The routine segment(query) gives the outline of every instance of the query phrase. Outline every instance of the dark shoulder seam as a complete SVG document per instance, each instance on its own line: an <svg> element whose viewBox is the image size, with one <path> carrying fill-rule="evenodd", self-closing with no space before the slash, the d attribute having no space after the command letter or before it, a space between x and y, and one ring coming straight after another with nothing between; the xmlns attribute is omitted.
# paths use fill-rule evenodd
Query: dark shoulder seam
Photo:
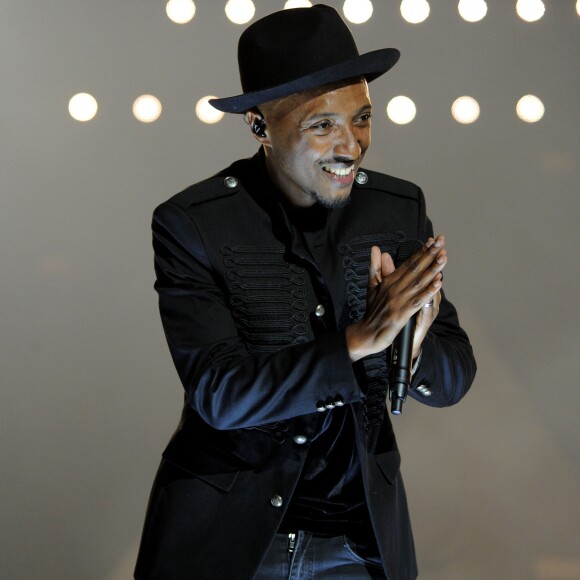
<svg viewBox="0 0 580 580"><path fill-rule="evenodd" d="M418 202L420 197L420 188L415 184L409 181L389 175L366 169L360 169L368 176L368 182L361 184L357 184L357 188L361 191L370 190L374 190L379 191L400 197L408 198Z"/></svg>
<svg viewBox="0 0 580 580"><path fill-rule="evenodd" d="M167 201L172 203L177 206L185 209L192 206L228 197L237 194L241 187L238 179L234 177L221 175L217 175L192 185L171 197Z"/></svg>

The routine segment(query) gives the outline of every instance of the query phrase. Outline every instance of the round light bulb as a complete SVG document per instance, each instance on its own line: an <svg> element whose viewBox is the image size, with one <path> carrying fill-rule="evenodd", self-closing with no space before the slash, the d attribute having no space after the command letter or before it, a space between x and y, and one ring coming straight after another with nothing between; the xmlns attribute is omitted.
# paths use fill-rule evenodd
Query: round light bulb
<svg viewBox="0 0 580 580"><path fill-rule="evenodd" d="M409 98L405 96L397 96L390 100L387 106L386 111L388 116L391 121L397 124L408 124L416 117L416 107L413 101Z"/></svg>
<svg viewBox="0 0 580 580"><path fill-rule="evenodd" d="M196 11L196 7L193 0L169 0L166 5L166 13L169 19L178 24L183 24L192 20Z"/></svg>
<svg viewBox="0 0 580 580"><path fill-rule="evenodd" d="M454 119L461 124L470 124L474 122L479 118L480 112L480 108L478 102L473 98L469 96L462 96L455 100L452 105L451 112Z"/></svg>
<svg viewBox="0 0 580 580"><path fill-rule="evenodd" d="M343 7L343 12L347 20L355 24L360 24L366 22L371 18L373 11L373 6L371 0L345 0Z"/></svg>
<svg viewBox="0 0 580 580"><path fill-rule="evenodd" d="M528 22L533 22L541 19L545 11L545 6L542 0L518 0L516 6L516 12L520 18Z"/></svg>
<svg viewBox="0 0 580 580"><path fill-rule="evenodd" d="M516 107L516 111L519 118L524 121L530 123L538 122L543 116L545 112L545 108L541 100L537 97L533 95L527 95L518 100Z"/></svg>
<svg viewBox="0 0 580 580"><path fill-rule="evenodd" d="M218 97L212 96L206 96L198 100L195 108L196 114L199 120L207 124L214 124L220 121L224 117L224 113L213 107L208 101Z"/></svg>
<svg viewBox="0 0 580 580"><path fill-rule="evenodd" d="M255 11L255 7L252 0L228 0L225 10L227 16L230 21L236 24L244 24L248 22L253 18Z"/></svg>
<svg viewBox="0 0 580 580"><path fill-rule="evenodd" d="M430 4L425 0L402 0L400 7L402 17L408 22L413 24L422 22L428 18L430 11Z"/></svg>
<svg viewBox="0 0 580 580"><path fill-rule="evenodd" d="M85 122L93 119L98 111L98 104L95 98L91 95L87 93L78 93L70 99L68 107L69 113L71 117L78 121Z"/></svg>
<svg viewBox="0 0 580 580"><path fill-rule="evenodd" d="M308 0L287 0L287 1L284 6L284 9L305 8L307 8L312 7L312 3Z"/></svg>
<svg viewBox="0 0 580 580"><path fill-rule="evenodd" d="M134 101L132 109L136 119L144 123L152 123L158 119L162 111L162 105L158 98L152 95L146 94L140 96Z"/></svg>
<svg viewBox="0 0 580 580"><path fill-rule="evenodd" d="M468 22L477 22L481 20L486 16L487 10L487 5L485 0L460 0L458 4L458 10L461 17Z"/></svg>

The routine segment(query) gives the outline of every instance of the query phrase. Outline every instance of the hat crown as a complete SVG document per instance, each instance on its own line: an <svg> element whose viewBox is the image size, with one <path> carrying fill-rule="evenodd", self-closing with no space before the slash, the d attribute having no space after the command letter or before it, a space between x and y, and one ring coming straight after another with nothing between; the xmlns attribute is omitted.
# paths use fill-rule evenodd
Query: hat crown
<svg viewBox="0 0 580 580"><path fill-rule="evenodd" d="M242 113L266 102L339 81L362 76L370 82L382 75L396 63L400 54L398 50L391 48L380 49L360 55L350 31L334 8L318 4L311 8L298 8L276 12L255 22L241 35L238 47L238 61L243 94L231 97L210 99L210 104L220 111L235 113Z"/></svg>
<svg viewBox="0 0 580 580"><path fill-rule="evenodd" d="M274 13L256 22L245 30L240 38L238 46L238 61L242 88L245 93L262 90L289 82L299 78L343 62L359 55L354 39L349 29L334 9L323 5L316 5L311 8L297 8Z"/></svg>

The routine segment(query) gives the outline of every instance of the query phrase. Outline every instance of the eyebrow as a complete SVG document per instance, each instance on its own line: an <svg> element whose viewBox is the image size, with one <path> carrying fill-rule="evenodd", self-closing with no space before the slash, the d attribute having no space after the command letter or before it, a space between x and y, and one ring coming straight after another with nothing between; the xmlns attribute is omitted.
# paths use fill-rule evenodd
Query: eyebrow
<svg viewBox="0 0 580 580"><path fill-rule="evenodd" d="M322 112L313 115L302 120L301 124L305 123L309 123L318 120L322 118L336 118L338 114L331 112ZM355 117L363 113L368 111L372 111L372 105L368 104L358 109L354 114L353 117Z"/></svg>

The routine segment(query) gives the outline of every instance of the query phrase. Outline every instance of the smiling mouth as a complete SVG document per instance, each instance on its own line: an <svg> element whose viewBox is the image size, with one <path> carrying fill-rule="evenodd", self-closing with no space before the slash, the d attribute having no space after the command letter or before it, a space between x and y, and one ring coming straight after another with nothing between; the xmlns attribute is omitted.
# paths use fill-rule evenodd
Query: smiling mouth
<svg viewBox="0 0 580 580"><path fill-rule="evenodd" d="M338 178L343 179L349 177L352 172L353 174L354 168L354 164L346 167L342 166L341 167L333 166L323 166L322 168L325 172L338 177Z"/></svg>

